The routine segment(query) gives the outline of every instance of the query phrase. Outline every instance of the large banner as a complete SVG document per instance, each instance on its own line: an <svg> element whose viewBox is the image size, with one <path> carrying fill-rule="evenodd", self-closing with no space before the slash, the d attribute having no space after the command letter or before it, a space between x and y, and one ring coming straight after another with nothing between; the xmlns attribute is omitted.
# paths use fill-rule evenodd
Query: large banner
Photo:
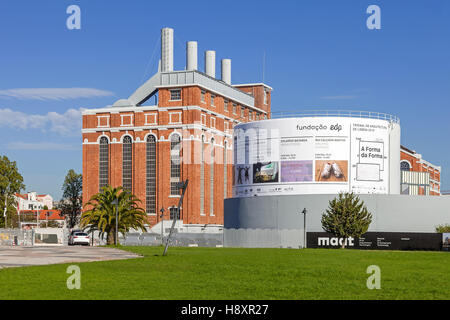
<svg viewBox="0 0 450 320"><path fill-rule="evenodd" d="M361 193L388 193L389 155L389 123L385 120L357 118L329 117L317 117L315 118L301 118L279 119L245 124L235 127L235 168L234 191L236 197L282 194L296 194L337 193L343 191Z"/></svg>
<svg viewBox="0 0 450 320"><path fill-rule="evenodd" d="M331 234L324 232L307 232L307 248L340 248L345 241L346 248L352 249L371 250L426 250L437 251L441 250L441 234L435 233L412 233L390 232L369 232L358 238L340 239Z"/></svg>

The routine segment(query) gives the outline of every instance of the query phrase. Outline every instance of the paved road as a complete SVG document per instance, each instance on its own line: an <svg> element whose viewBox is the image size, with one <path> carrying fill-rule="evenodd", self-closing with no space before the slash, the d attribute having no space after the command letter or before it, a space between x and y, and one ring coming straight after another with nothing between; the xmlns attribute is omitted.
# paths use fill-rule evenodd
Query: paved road
<svg viewBox="0 0 450 320"><path fill-rule="evenodd" d="M36 265L59 264L65 263L80 262L102 261L109 260L120 260L134 258L138 258L139 255L124 251L112 248L96 247L83 247L51 246L42 247L38 246L34 247L0 247L0 268L29 266Z"/></svg>

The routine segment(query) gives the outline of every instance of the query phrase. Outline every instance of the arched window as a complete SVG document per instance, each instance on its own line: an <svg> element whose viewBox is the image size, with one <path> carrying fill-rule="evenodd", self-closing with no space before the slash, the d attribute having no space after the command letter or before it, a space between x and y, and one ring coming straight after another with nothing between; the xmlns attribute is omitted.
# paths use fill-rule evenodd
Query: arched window
<svg viewBox="0 0 450 320"><path fill-rule="evenodd" d="M411 169L410 164L406 161L401 161L400 165L400 169L403 171L410 171Z"/></svg>
<svg viewBox="0 0 450 320"><path fill-rule="evenodd" d="M149 135L147 139L146 152L146 210L148 214L156 214L156 158L156 139L153 135Z"/></svg>
<svg viewBox="0 0 450 320"><path fill-rule="evenodd" d="M132 140L130 136L125 136L123 140L123 152L122 157L123 155L122 164L122 173L123 183L122 181L123 188L131 192L132 190L133 171Z"/></svg>
<svg viewBox="0 0 450 320"><path fill-rule="evenodd" d="M170 190L171 195L180 195L180 190L178 187L178 183L180 182L181 174L181 160L180 156L181 150L181 137L177 134L173 134L171 137L171 173L170 182L171 192Z"/></svg>
<svg viewBox="0 0 450 320"><path fill-rule="evenodd" d="M210 216L214 215L214 172L215 159L214 144L214 138L211 139L211 143L210 164Z"/></svg>
<svg viewBox="0 0 450 320"><path fill-rule="evenodd" d="M103 187L105 187L109 185L109 143L107 138L103 136L100 140L99 151L99 192L101 192Z"/></svg>
<svg viewBox="0 0 450 320"><path fill-rule="evenodd" d="M200 211L201 215L204 215L204 152L205 138L206 137L202 136L201 149L201 158L200 177Z"/></svg>
<svg viewBox="0 0 450 320"><path fill-rule="evenodd" d="M227 167L228 163L227 162L227 148L228 144L227 141L225 141L224 146L223 156L224 174L224 198L227 198L227 185L228 181L227 176L228 172Z"/></svg>

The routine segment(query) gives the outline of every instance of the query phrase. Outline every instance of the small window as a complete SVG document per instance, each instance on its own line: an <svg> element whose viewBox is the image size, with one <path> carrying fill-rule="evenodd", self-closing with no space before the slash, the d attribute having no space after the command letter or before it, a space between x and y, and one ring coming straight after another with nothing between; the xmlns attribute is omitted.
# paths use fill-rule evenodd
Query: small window
<svg viewBox="0 0 450 320"><path fill-rule="evenodd" d="M251 111L249 111L249 120L252 121L253 119L253 112Z"/></svg>
<svg viewBox="0 0 450 320"><path fill-rule="evenodd" d="M224 100L224 111L227 112L228 112L228 107L229 101L228 100Z"/></svg>
<svg viewBox="0 0 450 320"><path fill-rule="evenodd" d="M173 101L181 100L181 89L172 89L174 90L170 90L170 100Z"/></svg>
<svg viewBox="0 0 450 320"><path fill-rule="evenodd" d="M237 108L237 104L233 103L233 114L236 114Z"/></svg>
<svg viewBox="0 0 450 320"><path fill-rule="evenodd" d="M215 106L215 100L216 96L215 95L211 95L211 106Z"/></svg>
<svg viewBox="0 0 450 320"><path fill-rule="evenodd" d="M205 90L201 90L201 102L205 103L203 102L205 102L205 98L206 92Z"/></svg>
<svg viewBox="0 0 450 320"><path fill-rule="evenodd" d="M243 107L241 107L241 118L244 118L245 110L245 108Z"/></svg>
<svg viewBox="0 0 450 320"><path fill-rule="evenodd" d="M267 105L268 100L267 97L268 99L267 90L264 90L264 104Z"/></svg>
<svg viewBox="0 0 450 320"><path fill-rule="evenodd" d="M211 128L216 128L216 119L213 117L211 117Z"/></svg>

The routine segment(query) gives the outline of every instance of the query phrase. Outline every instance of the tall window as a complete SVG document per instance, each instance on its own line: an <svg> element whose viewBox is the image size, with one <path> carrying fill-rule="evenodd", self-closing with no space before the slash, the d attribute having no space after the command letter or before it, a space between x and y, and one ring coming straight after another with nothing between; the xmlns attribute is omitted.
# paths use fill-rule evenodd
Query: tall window
<svg viewBox="0 0 450 320"><path fill-rule="evenodd" d="M201 90L201 102L205 102L205 98L206 92L205 90Z"/></svg>
<svg viewBox="0 0 450 320"><path fill-rule="evenodd" d="M201 215L204 215L204 152L205 138L206 137L202 136L201 149L201 159L200 178L200 211Z"/></svg>
<svg viewBox="0 0 450 320"><path fill-rule="evenodd" d="M132 191L132 180L133 176L132 174L133 168L132 163L133 165L132 148L132 140L130 136L125 136L123 140L123 155L122 153L123 159L122 166L123 184L123 188L127 190Z"/></svg>
<svg viewBox="0 0 450 320"><path fill-rule="evenodd" d="M244 118L245 112L245 107L241 107L241 118Z"/></svg>
<svg viewBox="0 0 450 320"><path fill-rule="evenodd" d="M214 172L215 157L214 148L214 139L211 139L211 149L210 158L211 156L210 165L210 215L214 215Z"/></svg>
<svg viewBox="0 0 450 320"><path fill-rule="evenodd" d="M177 221L178 220L180 219L180 213L177 207L171 207L170 210L170 220L174 220L176 216Z"/></svg>
<svg viewBox="0 0 450 320"><path fill-rule="evenodd" d="M225 99L224 102L224 111L227 112L228 112L228 107L229 101Z"/></svg>
<svg viewBox="0 0 450 320"><path fill-rule="evenodd" d="M233 114L236 114L237 104L233 103Z"/></svg>
<svg viewBox="0 0 450 320"><path fill-rule="evenodd" d="M224 170L224 198L227 198L227 180L228 182L227 175L228 171L227 170L227 152L227 148L228 144L227 141L225 141L224 146L223 158Z"/></svg>
<svg viewBox="0 0 450 320"><path fill-rule="evenodd" d="M109 145L108 140L105 136L100 139L99 154L99 190L101 193L101 188L109 185Z"/></svg>
<svg viewBox="0 0 450 320"><path fill-rule="evenodd" d="M177 134L173 134L171 138L171 175L170 179L171 195L179 195L180 193L179 189L177 185L180 181L181 173L181 160L180 156L181 148L181 137Z"/></svg>
<svg viewBox="0 0 450 320"><path fill-rule="evenodd" d="M156 153L156 139L153 135L149 135L147 139L146 154L146 210L148 214L156 214Z"/></svg>

